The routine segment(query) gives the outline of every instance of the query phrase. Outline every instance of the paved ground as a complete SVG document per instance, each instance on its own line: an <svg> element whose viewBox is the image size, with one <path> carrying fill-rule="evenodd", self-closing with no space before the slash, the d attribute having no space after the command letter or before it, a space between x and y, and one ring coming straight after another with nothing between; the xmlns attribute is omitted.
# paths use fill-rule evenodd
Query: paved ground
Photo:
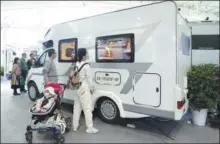
<svg viewBox="0 0 220 144"><path fill-rule="evenodd" d="M164 128L167 133L169 133L170 137L174 138L174 140L169 139L165 135L161 134L153 127L153 123L149 121L145 121L140 124L134 129L118 125L109 125L100 121L98 118L95 118L95 126L100 129L100 133L95 135L91 135L85 134L84 120L81 121L82 125L78 132L71 132L66 135L66 142L69 143L132 143L219 143L219 130L208 127L200 127L185 123L181 123L163 122L166 123L166 127L164 123L163 125L155 124L161 128ZM21 143L25 142L24 135L26 127L30 119L30 115L28 111L32 103L28 99L27 95L16 96L12 96L12 92L9 87L10 87L9 82L3 81L1 84L1 143ZM52 142L42 134L34 133L34 138L33 142ZM67 113L71 114L71 112L66 106ZM129 120L123 122L131 122ZM144 126L147 129L143 130ZM145 122L145 125L142 124Z"/></svg>

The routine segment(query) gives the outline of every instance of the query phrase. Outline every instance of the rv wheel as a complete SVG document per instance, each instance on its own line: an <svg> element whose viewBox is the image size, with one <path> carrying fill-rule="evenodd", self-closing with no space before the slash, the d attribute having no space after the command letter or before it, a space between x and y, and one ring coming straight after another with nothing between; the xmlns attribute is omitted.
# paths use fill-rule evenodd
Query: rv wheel
<svg viewBox="0 0 220 144"><path fill-rule="evenodd" d="M118 121L120 118L119 111L117 106L111 99L107 98L102 98L104 99L100 99L97 104L99 104L96 106L98 106L97 108L98 114L101 120L107 123L114 124L118 123Z"/></svg>
<svg viewBox="0 0 220 144"><path fill-rule="evenodd" d="M37 87L35 83L33 82L32 82L28 84L28 95L31 101L35 101L36 100L38 95L39 95L39 92Z"/></svg>

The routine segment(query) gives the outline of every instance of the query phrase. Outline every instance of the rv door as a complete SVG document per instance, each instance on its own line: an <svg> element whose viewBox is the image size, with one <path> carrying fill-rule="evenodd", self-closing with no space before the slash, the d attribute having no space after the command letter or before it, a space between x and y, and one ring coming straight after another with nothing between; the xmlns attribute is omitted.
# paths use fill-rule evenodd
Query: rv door
<svg viewBox="0 0 220 144"><path fill-rule="evenodd" d="M44 86L44 82L43 73L42 74L43 70L43 67L46 61L47 60L49 59L48 52L48 50L44 52L37 60L35 64L32 68L31 70L32 78L37 85L39 90L43 90Z"/></svg>

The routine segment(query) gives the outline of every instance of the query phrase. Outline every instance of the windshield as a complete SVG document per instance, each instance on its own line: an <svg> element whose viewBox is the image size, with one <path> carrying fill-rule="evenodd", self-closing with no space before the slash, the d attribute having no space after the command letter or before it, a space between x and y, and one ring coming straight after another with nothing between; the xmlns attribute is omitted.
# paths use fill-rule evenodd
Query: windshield
<svg viewBox="0 0 220 144"><path fill-rule="evenodd" d="M36 56L36 60L38 60L38 58L42 55L44 51L44 47L42 46L39 50Z"/></svg>

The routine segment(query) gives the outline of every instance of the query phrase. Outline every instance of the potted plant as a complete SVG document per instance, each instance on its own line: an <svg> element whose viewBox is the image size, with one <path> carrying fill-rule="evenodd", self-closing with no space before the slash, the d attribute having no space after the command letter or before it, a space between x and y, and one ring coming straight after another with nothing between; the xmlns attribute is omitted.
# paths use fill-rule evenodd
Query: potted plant
<svg viewBox="0 0 220 144"><path fill-rule="evenodd" d="M218 67L220 66L216 67L216 74L218 78L218 85L219 83L218 88L218 100L217 104L215 108L209 111L209 122L210 126L216 128L220 128L220 90L219 92L220 88L220 67Z"/></svg>
<svg viewBox="0 0 220 144"><path fill-rule="evenodd" d="M187 73L188 79L188 88L189 92L188 93L189 103L192 110L192 115L193 123L200 126L204 126L206 123L208 109L212 109L213 108L217 105L218 97L218 78L216 74L215 64L203 64L201 65L192 66L191 70Z"/></svg>

